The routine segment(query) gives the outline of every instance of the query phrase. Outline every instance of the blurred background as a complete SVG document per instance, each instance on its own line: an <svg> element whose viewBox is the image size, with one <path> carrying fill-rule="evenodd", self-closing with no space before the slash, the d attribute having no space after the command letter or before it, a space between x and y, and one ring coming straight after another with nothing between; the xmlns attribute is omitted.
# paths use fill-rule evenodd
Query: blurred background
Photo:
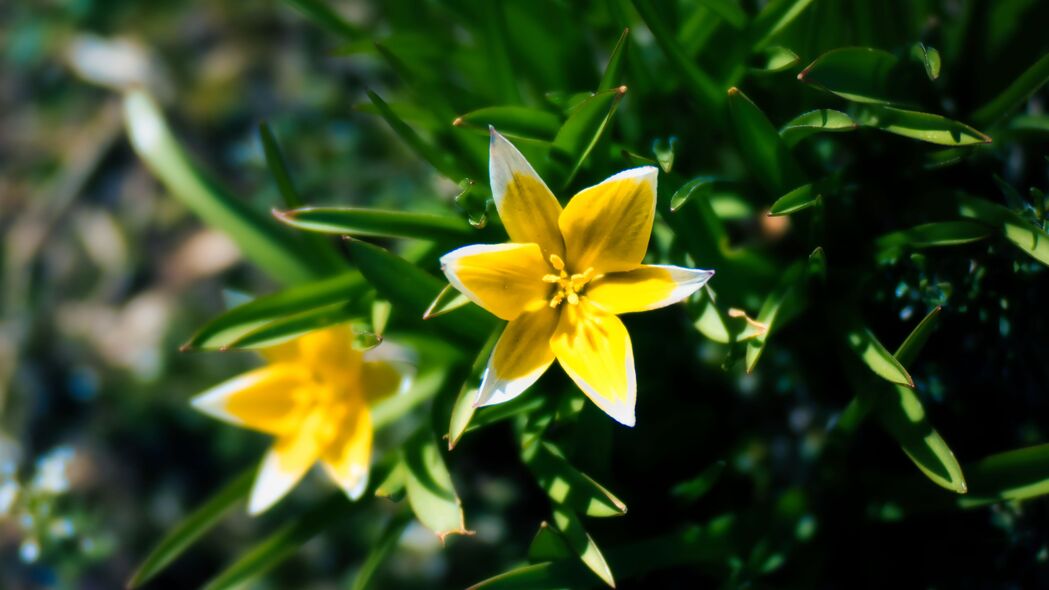
<svg viewBox="0 0 1049 590"><path fill-rule="evenodd" d="M152 89L193 158L238 195L264 211L281 204L258 139L258 124L268 122L279 137L300 192L309 203L414 208L421 197L450 202L460 190L411 153L382 120L355 108L368 88L380 92L398 85L388 65L361 47L346 47L281 1L211 2L86 0L0 2L0 425L0 589L121 588L151 546L193 507L261 456L267 438L213 422L188 407L190 396L257 363L249 353L178 353L195 330L224 309L224 292L269 293L276 289L222 233L209 229L160 187L128 146L117 88L134 81ZM805 480L830 423L849 398L829 396L813 365L800 368L788 351L817 348L801 325L748 376L738 364L721 371L726 352L683 328L676 311L630 326L637 342L679 338L696 364L691 378L705 384L701 396L682 403L682 414L702 416L694 422L667 415L628 435L639 448L668 448L666 457L647 456L617 437L615 477L632 484L658 470L653 482L631 497L631 521L625 534L595 523L595 534L628 535L680 517L705 518L750 499L766 499ZM865 303L896 343L931 308L948 303L956 316L939 335L922 374L923 399L954 451L967 460L1047 440L1045 268L1001 248L978 246L986 265L977 273L961 258L938 265L911 261L886 269ZM854 587L849 581L889 579L895 566L919 572L904 587L1027 588L1049 583L1049 531L1045 501L991 507L954 517L894 522L892 505L864 501L837 510L816 494L800 504L821 506L821 521L802 516L795 535L804 542L794 579L822 580L820 587ZM447 549L418 524L409 525L380 588L459 588L519 563L540 520L547 517L546 502L518 465L510 443L499 431L478 435L454 469L475 537L454 539ZM290 515L328 492L324 478L308 477L303 488L259 520L238 511L151 587L194 588ZM254 588L348 588L374 533L375 521L352 516L346 525L318 537ZM821 473L849 494L875 489L882 471L910 473L914 468L885 435L872 428L842 464L866 466L863 474ZM667 503L673 482L727 462L730 482L702 506ZM389 32L379 2L339 1L339 13L379 37ZM659 372L660 346L637 351L650 388L672 389L677 376ZM1016 2L1014 28L1044 27L1046 10L1036 2ZM994 71L977 81L954 80L983 98L1017 73ZM1023 166L1006 154L1002 169L1016 173L1010 180L1046 184L1045 167ZM603 49L574 59L601 64L620 31L607 25L589 45ZM773 248L785 228L761 225L755 212L749 232ZM672 134L678 122L665 111L646 137ZM864 154L876 162L893 158L892 145ZM688 431L711 433L699 443L675 444ZM714 145L703 156L741 167ZM647 52L655 52L650 35L643 28L634 33ZM868 516L880 523L856 532L848 524ZM678 587L672 571L649 587ZM816 48L795 47L805 64L818 55ZM562 74L566 92L590 89ZM878 167L871 164L865 178L878 189ZM1043 115L1045 92L1032 101L1034 114ZM676 475L655 467L686 461ZM393 511L392 506L374 500L373 511Z"/></svg>

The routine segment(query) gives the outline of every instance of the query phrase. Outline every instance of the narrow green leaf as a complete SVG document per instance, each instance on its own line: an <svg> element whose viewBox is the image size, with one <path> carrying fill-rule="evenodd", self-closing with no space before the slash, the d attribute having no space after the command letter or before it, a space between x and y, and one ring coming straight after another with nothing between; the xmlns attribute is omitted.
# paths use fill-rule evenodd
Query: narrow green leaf
<svg viewBox="0 0 1049 590"><path fill-rule="evenodd" d="M402 450L406 469L405 487L409 504L419 521L436 534L443 544L447 536L453 534L469 535L473 533L465 528L465 523L460 501L455 492L451 478L434 437L428 427L424 427L405 443Z"/></svg>
<svg viewBox="0 0 1049 590"><path fill-rule="evenodd" d="M303 203L291 180L285 160L274 135L266 123L260 123L259 128L259 136L262 144L267 165L282 196L286 205L290 208L302 207Z"/></svg>
<svg viewBox="0 0 1049 590"><path fill-rule="evenodd" d="M761 75L779 73L791 69L799 63L800 59L796 53L785 47L775 46L771 46L757 52L751 59L749 69L752 74Z"/></svg>
<svg viewBox="0 0 1049 590"><path fill-rule="evenodd" d="M351 301L360 296L369 287L359 272L351 271L326 279L290 288L272 295L264 296L234 308L211 320L203 327L183 346L182 350L203 349L211 350L225 348L246 335L278 319Z"/></svg>
<svg viewBox="0 0 1049 590"><path fill-rule="evenodd" d="M855 112L854 118L859 124L902 136L940 145L959 146L988 143L992 141L989 136L965 124L938 115L875 105L869 105Z"/></svg>
<svg viewBox="0 0 1049 590"><path fill-rule="evenodd" d="M694 503L708 493L720 478L726 466L726 462L723 459L715 462L702 471L699 475L689 480L684 481L675 485L671 490L671 495L676 497L687 503Z"/></svg>
<svg viewBox="0 0 1049 590"><path fill-rule="evenodd" d="M979 223L967 221L949 221L928 223L880 236L875 243L878 259L884 259L896 258L906 248L917 249L963 245L986 239L992 233L987 226Z"/></svg>
<svg viewBox="0 0 1049 590"><path fill-rule="evenodd" d="M747 36L753 40L751 45L754 50L760 50L769 44L776 36L793 22L812 4L814 0L772 0L766 4L762 10L753 20Z"/></svg>
<svg viewBox="0 0 1049 590"><path fill-rule="evenodd" d="M746 25L748 19L747 15L740 6L738 0L699 0L699 4L708 8L715 14L735 29L740 30Z"/></svg>
<svg viewBox="0 0 1049 590"><path fill-rule="evenodd" d="M274 211L274 215L282 222L298 229L329 234L373 237L410 238L439 241L455 241L476 237L477 233L467 222L455 216L360 208L330 207L309 207L286 211Z"/></svg>
<svg viewBox="0 0 1049 590"><path fill-rule="evenodd" d="M507 43L508 36L502 2L482 2L479 7L483 22L483 31L486 50L484 62L488 65L489 79L497 91L501 101L508 104L519 103L521 99L520 91L517 85L517 79Z"/></svg>
<svg viewBox="0 0 1049 590"><path fill-rule="evenodd" d="M372 103L376 107L383 118L400 138L421 157L428 162L439 172L447 178L456 182L465 176L447 154L424 140L387 105L384 100L372 91L368 91L367 94Z"/></svg>
<svg viewBox="0 0 1049 590"><path fill-rule="evenodd" d="M966 467L970 484L970 493L965 497L958 500L960 507L969 508L996 502L1024 500L1049 494L1049 443L1035 446L1013 450L993 455Z"/></svg>
<svg viewBox="0 0 1049 590"><path fill-rule="evenodd" d="M832 50L820 56L799 74L798 79L806 83L854 102L880 104L895 104L909 101L906 91L910 90L902 71L897 57L883 50L861 47L849 47Z"/></svg>
<svg viewBox="0 0 1049 590"><path fill-rule="evenodd" d="M698 305L698 312L694 314L694 326L701 334L715 342L728 343L734 342L737 336L737 330L730 324L728 316L718 308L708 287L705 287L703 296Z"/></svg>
<svg viewBox="0 0 1049 590"><path fill-rule="evenodd" d="M1049 235L1043 230L1006 207L981 199L965 196L961 196L960 201L960 212L962 216L974 219L991 227L1000 232L1005 238L1023 251L1043 264L1049 265Z"/></svg>
<svg viewBox="0 0 1049 590"><path fill-rule="evenodd" d="M598 92L612 89L619 86L622 75L623 59L624 51L629 41L629 34L630 30L627 27L622 33L611 53L607 64L597 89Z"/></svg>
<svg viewBox="0 0 1049 590"><path fill-rule="evenodd" d="M890 382L913 388L915 383L905 368L885 348L869 329L859 326L853 326L846 334L846 340L851 350L856 353L867 367L877 375Z"/></svg>
<svg viewBox="0 0 1049 590"><path fill-rule="evenodd" d="M352 260L368 280L384 298L401 307L406 315L421 318L443 286L441 281L405 260L381 248L354 239L349 245ZM481 342L487 337L495 323L493 318L477 306L465 306L453 312L426 321L447 334L467 339L472 342Z"/></svg>
<svg viewBox="0 0 1049 590"><path fill-rule="evenodd" d="M651 0L632 0L637 11L671 64L678 72L685 85L699 105L700 112L712 116L717 113L724 99L723 91L713 79L698 66L694 59L685 52L670 28L663 20L658 10L652 5Z"/></svg>
<svg viewBox="0 0 1049 590"><path fill-rule="evenodd" d="M277 319L257 329L252 330L223 346L222 350L233 349L253 349L271 346L284 342L311 331L346 322L361 316L360 311L355 305L338 305L315 309Z"/></svg>
<svg viewBox="0 0 1049 590"><path fill-rule="evenodd" d="M626 90L625 85L617 88L596 93L575 108L557 133L552 146L551 155L567 165L568 172L563 185L567 188L601 137Z"/></svg>
<svg viewBox="0 0 1049 590"><path fill-rule="evenodd" d="M575 469L567 460L559 449L548 441L539 444L531 445L522 452L522 457L535 477L538 484L556 504L563 504L590 517L605 517L625 515L627 509L626 505L609 491L585 474Z"/></svg>
<svg viewBox="0 0 1049 590"><path fill-rule="evenodd" d="M502 330L493 330L485 345L481 348L472 365L467 379L463 384L452 407L447 439L449 452L453 449L467 429L475 412L479 384L496 343L502 334Z"/></svg>
<svg viewBox="0 0 1049 590"><path fill-rule="evenodd" d="M798 262L786 272L778 285L768 296L759 311L756 321L763 327L759 329L749 324L738 337L741 340L748 340L746 350L746 372L752 372L763 352L769 337L774 330L779 330L797 314L804 292L804 282L808 279L803 273L806 264Z"/></svg>
<svg viewBox="0 0 1049 590"><path fill-rule="evenodd" d="M321 0L283 0L288 4L322 27L348 40L354 40L364 36L359 28L344 19L326 3Z"/></svg>
<svg viewBox="0 0 1049 590"><path fill-rule="evenodd" d="M911 53L911 57L923 65L927 75L930 80L935 80L939 78L941 67L941 58L939 52L933 47L924 45L923 43L917 43L912 46Z"/></svg>
<svg viewBox="0 0 1049 590"><path fill-rule="evenodd" d="M561 560L572 557L572 552L563 536L556 529L544 521L540 525L538 532L529 546L528 555L529 561L533 563Z"/></svg>
<svg viewBox="0 0 1049 590"><path fill-rule="evenodd" d="M829 109L820 109L805 113L788 122L780 131L781 136L788 146L793 146L802 140L814 134L822 132L845 132L857 129L858 125L853 119L843 112Z"/></svg>
<svg viewBox="0 0 1049 590"><path fill-rule="evenodd" d="M387 474L380 482L376 488L375 492L375 496L397 501L403 496L407 479L407 468L403 460L403 457L399 457Z"/></svg>
<svg viewBox="0 0 1049 590"><path fill-rule="evenodd" d="M356 575L351 590L366 590L371 587L375 574L396 548L406 527L411 521L409 513L405 511L401 511L390 520L372 547Z"/></svg>
<svg viewBox="0 0 1049 590"><path fill-rule="evenodd" d="M907 366L913 364L921 350L934 330L940 314L942 310L942 306L937 306L927 314L908 336L893 355L902 365Z"/></svg>
<svg viewBox="0 0 1049 590"><path fill-rule="evenodd" d="M768 213L769 216L778 216L792 214L813 207L821 202L822 197L818 183L808 183L797 187L775 201L771 206Z"/></svg>
<svg viewBox="0 0 1049 590"><path fill-rule="evenodd" d="M145 90L133 90L126 94L124 100L124 115L132 146L149 169L162 183L169 192L208 224L227 233L247 258L280 282L300 283L323 276L333 269L325 265L323 261L310 253L297 236L287 233L276 223L206 178L192 163L169 128L159 106Z"/></svg>
<svg viewBox="0 0 1049 590"><path fill-rule="evenodd" d="M564 537L567 544L579 557L588 568L610 587L615 588L615 582L612 572L599 547L583 526L576 514L567 506L555 504L553 508L553 518L554 524Z"/></svg>
<svg viewBox="0 0 1049 590"><path fill-rule="evenodd" d="M714 184L719 178L712 176L700 176L690 180L680 187L673 195L670 202L670 211L675 212L679 209L695 195L709 196L713 189Z"/></svg>
<svg viewBox="0 0 1049 590"><path fill-rule="evenodd" d="M142 562L128 583L128 589L140 587L163 571L179 556L188 549L203 535L210 530L248 495L257 470L253 467L242 472L177 524L157 545Z"/></svg>
<svg viewBox="0 0 1049 590"><path fill-rule="evenodd" d="M1022 74L1009 86L999 94L972 114L972 119L977 125L987 126L994 123L1008 113L1022 104L1040 88L1049 81L1049 53L1039 59Z"/></svg>
<svg viewBox="0 0 1049 590"><path fill-rule="evenodd" d="M486 136L490 125L502 133L514 136L521 136L545 139L553 139L561 126L561 120L556 114L536 108L520 106L495 106L478 109L457 117L452 124L456 126L471 126L482 130Z"/></svg>
<svg viewBox="0 0 1049 590"><path fill-rule="evenodd" d="M466 429L467 433L494 423L506 420L519 415L528 415L542 408L546 401L545 397L538 395L522 395L510 401L495 405L478 408L475 412Z"/></svg>
<svg viewBox="0 0 1049 590"><path fill-rule="evenodd" d="M436 317L455 310L470 303L469 299L451 285L447 284L434 299L423 315L424 320Z"/></svg>
<svg viewBox="0 0 1049 590"><path fill-rule="evenodd" d="M356 505L350 502L342 492L336 492L300 516L242 554L237 560L204 586L204 590L223 590L239 587L269 571L287 559L304 544L322 531L336 525L354 509Z"/></svg>
<svg viewBox="0 0 1049 590"><path fill-rule="evenodd" d="M734 87L728 90L729 119L735 133L738 147L751 173L771 195L781 195L803 183L804 177L785 143L766 116L742 91Z"/></svg>

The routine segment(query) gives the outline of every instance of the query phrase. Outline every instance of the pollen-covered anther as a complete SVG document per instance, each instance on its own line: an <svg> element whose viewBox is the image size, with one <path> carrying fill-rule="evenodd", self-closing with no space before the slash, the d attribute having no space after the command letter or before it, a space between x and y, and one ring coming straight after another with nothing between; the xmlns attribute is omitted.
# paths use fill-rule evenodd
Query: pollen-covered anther
<svg viewBox="0 0 1049 590"><path fill-rule="evenodd" d="M585 272L568 275L564 261L559 256L552 254L548 259L558 274L547 274L542 277L543 282L556 284L557 288L549 302L550 308L556 308L563 302L567 300L570 305L577 305L580 301L580 294L588 283L592 280L594 273L593 268L588 268Z"/></svg>

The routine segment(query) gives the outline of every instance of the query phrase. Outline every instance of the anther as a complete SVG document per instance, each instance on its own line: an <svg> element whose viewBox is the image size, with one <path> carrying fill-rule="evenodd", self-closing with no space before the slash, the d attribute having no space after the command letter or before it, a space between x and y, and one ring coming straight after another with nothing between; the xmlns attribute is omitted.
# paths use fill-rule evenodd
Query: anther
<svg viewBox="0 0 1049 590"><path fill-rule="evenodd" d="M555 254L551 254L549 257L549 261L554 268L559 271L564 271L565 267L565 264L561 257Z"/></svg>

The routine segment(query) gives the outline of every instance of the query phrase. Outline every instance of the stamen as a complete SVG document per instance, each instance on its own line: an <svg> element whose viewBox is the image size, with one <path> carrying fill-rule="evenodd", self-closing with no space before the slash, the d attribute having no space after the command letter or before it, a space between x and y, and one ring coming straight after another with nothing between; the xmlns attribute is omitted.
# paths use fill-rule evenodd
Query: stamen
<svg viewBox="0 0 1049 590"><path fill-rule="evenodd" d="M549 302L550 308L555 308L567 300L570 305L577 305L581 300L580 294L593 277L595 271L592 267L583 272L569 275L565 268L565 262L557 255L550 255L549 259L551 264L558 270L559 275L551 274L544 275L542 279L546 283L556 284L557 288Z"/></svg>
<svg viewBox="0 0 1049 590"><path fill-rule="evenodd" d="M565 267L565 264L561 257L555 254L551 254L549 257L549 261L554 268L559 271L564 271Z"/></svg>

